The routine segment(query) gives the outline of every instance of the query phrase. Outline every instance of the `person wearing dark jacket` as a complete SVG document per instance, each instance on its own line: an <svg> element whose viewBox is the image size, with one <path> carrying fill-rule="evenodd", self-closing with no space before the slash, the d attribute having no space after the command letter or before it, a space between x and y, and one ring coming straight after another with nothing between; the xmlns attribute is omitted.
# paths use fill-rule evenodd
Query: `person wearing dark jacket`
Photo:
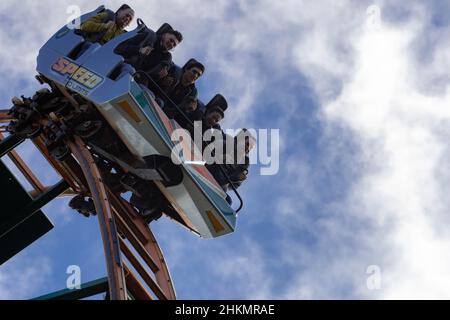
<svg viewBox="0 0 450 320"><path fill-rule="evenodd" d="M206 110L206 113L203 115L202 120L202 128L203 134L208 130L212 129L221 130L220 127L218 128L219 123L224 117L224 113L222 109L218 107L214 107Z"/></svg>
<svg viewBox="0 0 450 320"><path fill-rule="evenodd" d="M168 73L167 69L172 63L172 56L170 52L173 49L183 40L181 33L175 30L171 28L165 30L164 33L155 32L149 29L136 35L136 36L123 42L117 46L114 52L124 57L126 63L130 65L136 70L145 72L151 75L157 74L161 77L165 77ZM140 82L145 85L149 85L144 77L140 77Z"/></svg>
<svg viewBox="0 0 450 320"><path fill-rule="evenodd" d="M200 150L200 147L203 153L204 153L206 149L209 149L217 143L222 143L222 140L225 141L227 136L223 131L223 130L219 128L217 130L218 123L223 119L224 115L223 111L218 107L207 109L206 114L203 115L201 123L201 136L205 138L205 134L211 134L211 141L205 141L203 140L201 145L197 145ZM200 130L196 125L193 130L189 130L191 137L195 138L196 134L194 130ZM220 141L216 140L218 132L220 137L221 135ZM209 151L210 152L215 153L214 149Z"/></svg>
<svg viewBox="0 0 450 320"><path fill-rule="evenodd" d="M247 178L250 161L248 155L255 145L256 140L247 129L242 129L234 138L234 157L229 156L231 155L226 154L226 163L225 165L227 173L231 181L235 188L238 188ZM231 190L231 185L227 187Z"/></svg>
<svg viewBox="0 0 450 320"><path fill-rule="evenodd" d="M168 76L161 80L159 84L161 88L166 94L170 101L164 97L163 108L168 117L176 120L180 126L188 130L192 133L193 128L191 124L196 121L201 121L203 114L198 108L197 91L195 83L202 75L205 69L201 63L194 59L190 59L182 69L174 66L171 70Z"/></svg>
<svg viewBox="0 0 450 320"><path fill-rule="evenodd" d="M248 155L255 144L255 138L249 133L247 129L242 129L234 139L234 151L232 155L224 152L223 163L215 163L210 165L206 165L207 169L208 169L225 192L232 190L232 186L237 189L241 186L243 182L247 179L250 162ZM226 140L232 138L223 133L223 141L224 149L226 152ZM231 206L232 203L231 196L227 195L227 200Z"/></svg>
<svg viewBox="0 0 450 320"><path fill-rule="evenodd" d="M204 114L203 119L204 119L203 124L203 132L211 128L214 129L221 130L219 122L224 119L224 114L228 107L227 101L222 94L217 94L211 100L203 109Z"/></svg>
<svg viewBox="0 0 450 320"><path fill-rule="evenodd" d="M169 118L174 119L181 127L187 129L190 133L192 129L191 122L192 124L196 121L201 121L203 115L198 108L198 102L195 98L188 97L179 107L180 111L184 113L182 114L175 108L164 107L164 111Z"/></svg>
<svg viewBox="0 0 450 320"><path fill-rule="evenodd" d="M92 43L97 42L103 45L104 44L114 38L126 32L124 29L132 22L135 14L133 9L125 3L115 13L110 10L105 10L85 21L80 27L78 31L87 41Z"/></svg>
<svg viewBox="0 0 450 320"><path fill-rule="evenodd" d="M169 74L166 78L170 77L174 80L168 85L164 86L165 92L170 99L178 106L182 104L187 102L186 100L192 101L197 100L198 93L197 89L195 85L196 81L203 75L205 68L203 64L198 61L194 59L190 59L181 69L174 65L171 70ZM165 101L165 105L169 104L168 101ZM172 108L175 106L167 106Z"/></svg>

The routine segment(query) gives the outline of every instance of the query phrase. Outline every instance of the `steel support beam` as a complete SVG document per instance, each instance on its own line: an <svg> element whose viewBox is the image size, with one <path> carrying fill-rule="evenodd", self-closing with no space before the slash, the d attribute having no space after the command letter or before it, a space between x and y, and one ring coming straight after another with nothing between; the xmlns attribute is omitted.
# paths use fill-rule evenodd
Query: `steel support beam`
<svg viewBox="0 0 450 320"><path fill-rule="evenodd" d="M35 199L28 203L23 207L8 220L0 225L0 238L11 231L26 220L30 219L34 214L69 188L69 186L65 180L61 180L61 181L52 187L46 192L41 194Z"/></svg>
<svg viewBox="0 0 450 320"><path fill-rule="evenodd" d="M0 142L0 157L4 156L6 154L22 143L25 139L16 135L11 135L7 137Z"/></svg>
<svg viewBox="0 0 450 320"><path fill-rule="evenodd" d="M108 278L107 277L99 279L80 285L80 289L65 289L61 290L32 299L30 300L78 300L93 296L108 291Z"/></svg>
<svg viewBox="0 0 450 320"><path fill-rule="evenodd" d="M40 209L44 205L50 201L53 196L65 188L64 183L61 183L55 186L47 193L43 194L34 201L5 164L0 159L0 191L0 201L2 205L0 212L0 265L5 262L52 229L53 225Z"/></svg>

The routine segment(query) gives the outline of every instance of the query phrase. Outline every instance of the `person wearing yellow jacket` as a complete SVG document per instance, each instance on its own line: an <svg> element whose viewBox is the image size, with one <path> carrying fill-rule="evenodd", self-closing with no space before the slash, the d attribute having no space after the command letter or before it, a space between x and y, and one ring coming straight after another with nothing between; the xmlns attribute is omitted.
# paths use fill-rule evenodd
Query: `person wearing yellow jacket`
<svg viewBox="0 0 450 320"><path fill-rule="evenodd" d="M106 10L90 18L81 25L80 30L87 41L92 42L97 42L103 45L112 39L127 31L123 30L130 24L134 17L134 10L126 4L125 4L120 7L116 13L115 13L110 10Z"/></svg>

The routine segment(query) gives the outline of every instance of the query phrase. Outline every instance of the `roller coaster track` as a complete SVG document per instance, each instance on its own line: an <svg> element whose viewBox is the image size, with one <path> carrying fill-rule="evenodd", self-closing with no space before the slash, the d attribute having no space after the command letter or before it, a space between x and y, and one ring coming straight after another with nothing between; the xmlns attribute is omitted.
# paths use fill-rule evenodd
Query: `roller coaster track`
<svg viewBox="0 0 450 320"><path fill-rule="evenodd" d="M69 157L63 161L55 160L47 149L41 136L31 139L36 147L58 173L69 185L71 189L64 195L72 195L79 194L92 197L98 218L105 256L109 295L110 300L125 300L129 299L150 300L156 299L163 300L169 300L176 299L176 295L170 274L163 254L149 226L132 206L118 194L114 193L103 181L102 176L91 153L82 140L76 136L66 139L65 142L71 153ZM10 150L8 155L34 188L30 194L36 196L50 189L42 185L25 162L14 150ZM11 120L7 110L0 110L0 125L6 123ZM5 138L0 132L0 141Z"/></svg>

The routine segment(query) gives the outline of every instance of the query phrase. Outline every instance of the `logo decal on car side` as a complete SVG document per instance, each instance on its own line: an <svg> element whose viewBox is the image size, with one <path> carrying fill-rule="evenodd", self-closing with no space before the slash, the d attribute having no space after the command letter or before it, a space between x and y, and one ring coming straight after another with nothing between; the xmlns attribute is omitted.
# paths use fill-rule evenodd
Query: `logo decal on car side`
<svg viewBox="0 0 450 320"><path fill-rule="evenodd" d="M100 76L91 71L72 62L65 58L61 57L52 66L52 70L64 76L69 75L72 80L80 84L89 89L93 89L97 86L103 81L103 77Z"/></svg>

